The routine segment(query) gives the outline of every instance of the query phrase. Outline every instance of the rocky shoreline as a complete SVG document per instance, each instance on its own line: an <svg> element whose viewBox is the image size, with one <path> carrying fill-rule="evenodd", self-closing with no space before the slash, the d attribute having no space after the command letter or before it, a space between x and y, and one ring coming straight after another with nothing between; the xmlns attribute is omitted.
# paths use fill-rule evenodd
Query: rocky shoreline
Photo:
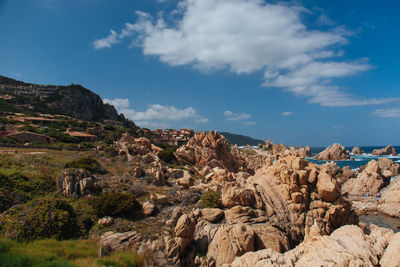
<svg viewBox="0 0 400 267"><path fill-rule="evenodd" d="M212 131L208 133L198 133L184 146L178 149L175 154L178 163L188 166L194 166L195 176L186 171L182 178L175 181L182 189L197 192L202 195L216 194L218 203L214 206L207 207L191 206L174 208L159 238L152 241L143 241L133 232L123 233L106 233L101 238L102 251L116 250L136 244L138 252L150 251L154 257L148 262L149 266L324 266L329 263L338 266L358 266L362 264L370 266L388 266L400 260L400 256L393 252L400 239L400 234L394 234L392 230L364 224L359 222L358 215L368 212L381 212L397 217L396 204L389 201L398 189L397 182L379 191L390 177L398 175L399 165L386 160L371 163L357 174L347 168L341 169L332 162L321 165L310 163L305 160L306 151L287 148L267 142L269 156L253 155L244 155L235 147L230 147L224 137L216 132ZM368 188L361 189L375 193L381 192L383 204L374 204L374 197L351 196L349 192L360 190L359 184L367 184ZM156 206L168 205L170 201L166 195L154 194L151 199ZM121 148L131 161L135 157L126 140L121 140ZM141 157L157 160L156 154L151 154L151 146L147 145L148 149L143 152ZM164 179L157 179L158 183L166 184ZM148 211L149 202L142 209Z"/></svg>

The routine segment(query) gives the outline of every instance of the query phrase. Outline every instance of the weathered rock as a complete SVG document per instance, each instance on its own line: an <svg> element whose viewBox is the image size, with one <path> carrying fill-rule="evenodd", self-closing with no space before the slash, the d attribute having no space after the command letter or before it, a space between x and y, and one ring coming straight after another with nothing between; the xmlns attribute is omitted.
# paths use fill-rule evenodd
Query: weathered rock
<svg viewBox="0 0 400 267"><path fill-rule="evenodd" d="M385 186L390 182L390 178L399 174L400 165L387 158L380 158L378 161L372 160L363 168L362 172L358 174L356 178L348 180L342 187L342 192L347 192L353 195L363 195L367 193L375 195L381 188Z"/></svg>
<svg viewBox="0 0 400 267"><path fill-rule="evenodd" d="M154 168L147 169L146 172L147 175L152 178L152 182L156 185L160 186L164 186L166 183L166 176L163 169L159 167L152 167Z"/></svg>
<svg viewBox="0 0 400 267"><path fill-rule="evenodd" d="M240 187L225 186L221 191L222 195L222 205L225 207L230 208L237 205L242 206L252 206L255 200L253 191L252 190Z"/></svg>
<svg viewBox="0 0 400 267"><path fill-rule="evenodd" d="M142 204L142 211L145 216L149 216L150 215L154 212L155 209L155 205L152 203L148 201L147 201Z"/></svg>
<svg viewBox="0 0 400 267"><path fill-rule="evenodd" d="M96 184L96 179L88 171L81 169L66 170L60 178L59 183L60 191L66 196L73 196L78 197L97 194L101 191L101 187Z"/></svg>
<svg viewBox="0 0 400 267"><path fill-rule="evenodd" d="M231 149L225 137L214 131L207 132L209 133L201 132L196 133L194 137L190 139L188 143L177 150L175 154L178 161L183 164L188 163L200 166L222 167L232 172L237 172L246 169L246 164L244 160L237 151L233 151L234 147Z"/></svg>
<svg viewBox="0 0 400 267"><path fill-rule="evenodd" d="M389 241L389 244L384 253L383 257L380 259L379 264L383 267L400 266L400 233L396 233Z"/></svg>
<svg viewBox="0 0 400 267"><path fill-rule="evenodd" d="M164 205L169 204L169 198L165 195L159 194L155 193L157 194L152 194L150 197L151 200L158 204Z"/></svg>
<svg viewBox="0 0 400 267"><path fill-rule="evenodd" d="M206 209L202 209L201 212L202 218L203 218L208 221L213 223L219 221L224 215L224 211L220 209L214 208L204 208Z"/></svg>
<svg viewBox="0 0 400 267"><path fill-rule="evenodd" d="M129 232L121 233L107 232L103 234L100 238L100 257L109 255L110 254L115 251L122 251L127 249L131 246L140 241L141 239L140 235L136 232L135 231L131 231Z"/></svg>
<svg viewBox="0 0 400 267"><path fill-rule="evenodd" d="M391 182L389 186L381 190L380 195L381 193L381 200L379 204L377 206L379 212L386 214L390 216L400 218L400 179L396 179L395 181Z"/></svg>
<svg viewBox="0 0 400 267"><path fill-rule="evenodd" d="M106 217L104 217L98 220L98 224L103 226L107 226L112 224L113 222L113 218L108 216Z"/></svg>
<svg viewBox="0 0 400 267"><path fill-rule="evenodd" d="M364 151L360 149L360 148L356 146L355 148L354 146L351 153L354 155L360 155L364 153Z"/></svg>
<svg viewBox="0 0 400 267"><path fill-rule="evenodd" d="M151 163L156 162L160 160L156 154L155 156L155 154L151 152L143 156L142 157L142 158L145 164L146 163Z"/></svg>
<svg viewBox="0 0 400 267"><path fill-rule="evenodd" d="M391 155L396 156L398 155L395 148L390 145L386 147L381 149L377 149L373 150L374 151L370 154L381 156L379 155Z"/></svg>
<svg viewBox="0 0 400 267"><path fill-rule="evenodd" d="M194 185L194 181L191 176L187 170L186 169L183 173L183 177L176 180L176 184L180 185L181 186L186 189Z"/></svg>
<svg viewBox="0 0 400 267"><path fill-rule="evenodd" d="M329 236L314 236L302 243L294 249L283 254L275 252L271 249L259 250L261 251L247 253L241 257L236 258L230 266L235 267L244 266L248 267L275 266L305 267L312 266L336 266L340 267L355 266L377 266L381 255L383 254L388 242L385 231L378 228L372 229L371 234L365 235L362 229L356 226L344 226L336 230Z"/></svg>
<svg viewBox="0 0 400 267"><path fill-rule="evenodd" d="M350 157L349 153L345 148L345 147L337 143L334 144L328 147L323 151L319 153L316 157L317 160L327 160L325 161L332 160L342 160L349 159Z"/></svg>
<svg viewBox="0 0 400 267"><path fill-rule="evenodd" d="M318 177L317 188L318 192L321 196L322 200L329 202L333 202L337 199L340 194L340 190L339 186L337 182L328 172L324 171L318 175Z"/></svg>
<svg viewBox="0 0 400 267"><path fill-rule="evenodd" d="M216 266L220 266L226 263L231 263L237 256L241 256L247 252L254 250L254 232L250 228L243 224L238 224L230 226L221 225L218 229L215 235L208 248L207 258L212 258L215 260Z"/></svg>
<svg viewBox="0 0 400 267"><path fill-rule="evenodd" d="M186 214L183 214L178 220L175 229L175 236L178 237L187 238L191 239L192 238L194 234L195 228L196 223L195 220Z"/></svg>
<svg viewBox="0 0 400 267"><path fill-rule="evenodd" d="M255 234L255 251L269 248L277 252L283 253L290 249L290 243L287 237L279 230L274 227L270 226L266 226L263 224L253 224L249 225Z"/></svg>

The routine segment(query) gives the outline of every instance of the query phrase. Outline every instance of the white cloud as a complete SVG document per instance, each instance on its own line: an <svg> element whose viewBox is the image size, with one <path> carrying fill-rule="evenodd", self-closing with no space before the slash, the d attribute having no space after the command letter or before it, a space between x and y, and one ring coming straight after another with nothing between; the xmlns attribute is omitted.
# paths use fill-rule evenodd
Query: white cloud
<svg viewBox="0 0 400 267"><path fill-rule="evenodd" d="M246 113L234 113L228 110L224 112L224 116L226 117L228 121L236 121L243 120L251 118L251 115Z"/></svg>
<svg viewBox="0 0 400 267"><path fill-rule="evenodd" d="M189 65L202 71L227 70L237 74L252 73L262 71L265 79L264 86L281 88L296 95L308 98L310 103L317 103L324 106L355 106L381 104L400 100L398 98L378 99L366 99L343 92L344 89L332 84L334 79L347 77L361 73L371 69L371 65L365 60L343 62L334 59L344 54L338 47L345 45L351 32L340 26L325 31L308 29L301 19L303 13L309 11L299 5L270 4L260 0L181 0L176 9L171 13L176 20L171 22L165 20L160 14L156 19L147 13L137 12L138 18L135 23L126 23L119 35L112 31L108 37L94 41L97 49L108 47L124 38L132 38L131 46L140 47L145 55L155 56L161 61L173 66ZM329 18L325 15L319 18L320 23L332 24Z"/></svg>
<svg viewBox="0 0 400 267"><path fill-rule="evenodd" d="M110 99L104 99L103 102L112 105L118 110L125 109L129 108L130 104L129 100L126 98L117 98L112 100Z"/></svg>
<svg viewBox="0 0 400 267"><path fill-rule="evenodd" d="M117 98L112 100L110 99L104 99L104 102L114 105L118 112L122 113L128 118L132 120L137 124L144 127L163 127L172 123L188 120L192 121L196 123L206 123L210 120L199 115L193 107L189 107L182 109L177 108L173 106L155 104L149 105L145 111L137 111L131 108L129 100L125 98Z"/></svg>
<svg viewBox="0 0 400 267"><path fill-rule="evenodd" d="M293 112L288 111L280 113L284 116L288 116L293 115Z"/></svg>
<svg viewBox="0 0 400 267"><path fill-rule="evenodd" d="M248 125L256 125L256 122L252 121L247 121L243 124Z"/></svg>
<svg viewBox="0 0 400 267"><path fill-rule="evenodd" d="M110 34L106 37L101 39L95 40L93 43L93 48L96 49L109 48L113 45L119 42L120 42L120 37L114 30L110 30Z"/></svg>
<svg viewBox="0 0 400 267"><path fill-rule="evenodd" d="M384 109L378 109L372 112L371 115L373 116L385 118L400 118L400 108L388 108Z"/></svg>

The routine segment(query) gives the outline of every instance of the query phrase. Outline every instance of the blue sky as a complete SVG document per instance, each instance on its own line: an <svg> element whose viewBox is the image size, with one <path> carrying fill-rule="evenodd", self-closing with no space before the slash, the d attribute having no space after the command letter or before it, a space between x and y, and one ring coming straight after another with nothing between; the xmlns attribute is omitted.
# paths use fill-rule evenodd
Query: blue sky
<svg viewBox="0 0 400 267"><path fill-rule="evenodd" d="M292 145L324 146L337 141L345 145L398 145L400 113L400 70L398 66L400 41L400 3L396 1L327 0L315 1L207 0L24 0L0 0L0 74L29 82L45 84L64 84L79 83L95 92L141 126L150 128L163 127L189 127L199 130L216 129Z"/></svg>

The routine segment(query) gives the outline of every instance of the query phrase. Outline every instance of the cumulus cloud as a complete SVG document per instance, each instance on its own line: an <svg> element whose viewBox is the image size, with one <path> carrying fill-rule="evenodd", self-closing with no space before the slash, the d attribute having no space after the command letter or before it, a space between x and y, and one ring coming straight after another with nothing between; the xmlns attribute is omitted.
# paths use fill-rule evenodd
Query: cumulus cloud
<svg viewBox="0 0 400 267"><path fill-rule="evenodd" d="M251 115L246 113L234 113L228 110L227 109L224 113L224 115L228 121L236 121L243 120L251 118Z"/></svg>
<svg viewBox="0 0 400 267"><path fill-rule="evenodd" d="M352 33L341 25L324 31L308 29L301 19L303 13L308 12L304 7L280 3L270 4L260 0L181 0L169 17L177 18L173 21L166 20L160 15L154 17L147 13L137 12L138 18L135 23L126 23L120 34L116 34L113 30L108 37L94 41L96 49L108 47L128 37L132 39L131 46L138 47L143 50L144 55L155 56L161 61L172 66L188 65L203 71L228 70L237 74L255 73L260 71L264 73L264 86L281 88L298 96L305 97L311 102L326 106L355 106L381 104L400 100L398 98L376 99L367 99L347 93L341 88L332 84L335 79L356 75L369 70L372 66L365 60L345 61L337 59L343 54L339 47L345 45ZM333 24L326 15L319 18L320 23Z"/></svg>
<svg viewBox="0 0 400 267"><path fill-rule="evenodd" d="M288 116L293 115L293 112L287 111L280 113L284 116Z"/></svg>
<svg viewBox="0 0 400 267"><path fill-rule="evenodd" d="M385 118L400 118L400 108L387 108L383 109L378 109L372 112L371 115L373 116Z"/></svg>
<svg viewBox="0 0 400 267"><path fill-rule="evenodd" d="M139 125L145 127L164 127L174 122L188 121L192 121L196 123L206 123L210 120L199 115L193 107L189 107L182 109L177 108L173 106L155 104L149 105L145 111L137 111L131 108L129 100L125 98L118 98L114 99L104 99L104 102L114 105L118 112L122 113L128 118L132 120Z"/></svg>

